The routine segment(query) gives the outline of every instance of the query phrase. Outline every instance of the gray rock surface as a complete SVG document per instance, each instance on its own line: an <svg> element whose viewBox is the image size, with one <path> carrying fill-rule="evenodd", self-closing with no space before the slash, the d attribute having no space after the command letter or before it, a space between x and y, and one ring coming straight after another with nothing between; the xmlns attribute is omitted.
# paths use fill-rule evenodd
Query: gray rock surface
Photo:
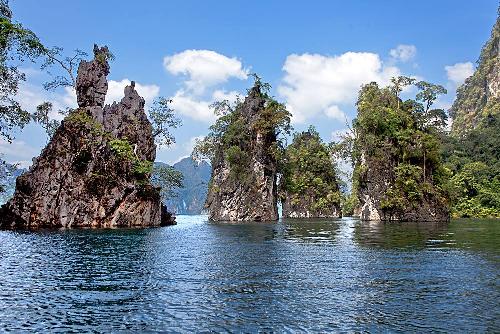
<svg viewBox="0 0 500 334"><path fill-rule="evenodd" d="M106 76L109 72L109 66L106 59L107 49L94 47L95 58L90 62L82 61L78 70L77 95L79 108L71 112L62 123L51 140L29 170L17 179L14 197L2 207L0 215L0 225L5 228L76 227L111 227L156 226L174 223L174 219L161 204L159 192L149 182L150 171L147 167L155 160L155 146L152 134L152 127L146 116L144 109L144 101L134 89L134 82L125 88L125 95L121 102L103 108L107 87Z"/></svg>
<svg viewBox="0 0 500 334"><path fill-rule="evenodd" d="M260 91L260 87L256 85L250 91L243 104L239 106L249 132L251 133L251 139L249 145L243 148L250 156L249 166L245 171L245 183L232 178L229 164L219 151L219 157L213 162L211 184L208 191L206 206L211 220L218 221L274 221L278 219L276 177L277 179L277 163L269 152L269 148L276 140L276 136L272 134L264 134L255 129L254 125L259 119L260 114L265 106L265 100Z"/></svg>

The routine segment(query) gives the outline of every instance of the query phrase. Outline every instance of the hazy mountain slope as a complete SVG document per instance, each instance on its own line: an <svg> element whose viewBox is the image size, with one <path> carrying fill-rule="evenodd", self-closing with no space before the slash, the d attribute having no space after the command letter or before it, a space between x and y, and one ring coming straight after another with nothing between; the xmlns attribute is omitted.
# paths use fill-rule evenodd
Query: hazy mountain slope
<svg viewBox="0 0 500 334"><path fill-rule="evenodd" d="M206 199L209 179L210 181L211 165L204 161L199 162L194 160L190 157L181 160L173 165L174 168L182 173L184 178L183 183L183 188L175 190L177 196L168 200L166 204L169 210L177 214L201 214Z"/></svg>

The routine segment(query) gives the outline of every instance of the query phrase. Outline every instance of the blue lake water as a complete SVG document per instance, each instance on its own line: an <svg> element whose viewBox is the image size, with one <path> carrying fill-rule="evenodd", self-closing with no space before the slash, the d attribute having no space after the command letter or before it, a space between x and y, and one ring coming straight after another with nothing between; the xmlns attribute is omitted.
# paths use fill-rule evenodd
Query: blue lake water
<svg viewBox="0 0 500 334"><path fill-rule="evenodd" d="M26 232L0 231L0 331L57 332L149 332L162 331L185 332L295 332L299 331L398 332L500 332L500 220L469 220L453 221L449 224L399 224L363 223L354 219L306 221L292 220L275 223L223 224L209 223L205 216L178 216L178 226L146 229L76 230Z"/></svg>

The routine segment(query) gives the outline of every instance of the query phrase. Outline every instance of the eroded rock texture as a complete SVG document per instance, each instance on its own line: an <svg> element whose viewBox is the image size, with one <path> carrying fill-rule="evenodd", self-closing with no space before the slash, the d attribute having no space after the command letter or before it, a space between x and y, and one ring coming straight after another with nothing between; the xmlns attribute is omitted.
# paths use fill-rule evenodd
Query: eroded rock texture
<svg viewBox="0 0 500 334"><path fill-rule="evenodd" d="M108 52L106 47L100 48L94 47L95 58L90 62L82 61L79 67L76 91L79 108L75 110L65 119L39 157L35 159L29 171L18 178L16 182L16 190L12 199L2 207L0 219L2 227L7 228L19 227L25 228L56 227L111 227L156 226L174 223L174 219L161 204L158 189L152 187L149 181L152 163L155 159L155 147L151 124L148 120L144 111L144 99L140 97L134 87L134 82L125 88L125 95L121 102L104 107L104 101L107 90L106 76L109 72L109 66L106 59Z"/></svg>
<svg viewBox="0 0 500 334"><path fill-rule="evenodd" d="M276 136L273 131L262 132L256 125L261 119L265 107L266 101L260 90L260 86L256 85L250 91L244 102L238 107L238 111L241 115L241 120L244 125L243 131L249 133L250 139L241 145L240 149L245 153L249 160L242 171L236 173L224 155L225 152L219 152L213 162L211 184L208 192L206 206L211 220L220 221L273 221L278 219L276 177L277 179L277 163L269 149L276 141Z"/></svg>
<svg viewBox="0 0 500 334"><path fill-rule="evenodd" d="M362 220L375 221L402 221L425 222L441 222L449 220L449 206L447 202L435 194L431 193L427 193L419 200L413 203L406 203L404 209L396 210L389 210L385 208L383 202L387 199L387 195L389 191L394 184L395 177L396 159L387 152L383 155L366 158L366 154L362 154L361 163L360 187L358 189L358 198L360 202L360 208L356 210Z"/></svg>
<svg viewBox="0 0 500 334"><path fill-rule="evenodd" d="M500 114L500 14L493 28L490 38L483 47L479 58L478 63L473 75L466 79L464 84L457 89L457 97L449 112L453 118L452 129L452 135L463 136L469 131L478 127L490 115L496 115Z"/></svg>

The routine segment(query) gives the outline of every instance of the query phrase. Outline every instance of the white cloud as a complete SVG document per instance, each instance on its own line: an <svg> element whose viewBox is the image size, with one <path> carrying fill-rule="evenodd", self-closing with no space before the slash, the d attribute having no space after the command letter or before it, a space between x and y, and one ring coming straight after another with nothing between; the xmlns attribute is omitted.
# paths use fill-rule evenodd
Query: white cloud
<svg viewBox="0 0 500 334"><path fill-rule="evenodd" d="M415 58L417 52L417 48L413 45L400 44L395 48L390 50L390 55L394 60L399 61L404 63L409 61Z"/></svg>
<svg viewBox="0 0 500 334"><path fill-rule="evenodd" d="M449 80L457 86L461 85L464 81L474 73L474 66L472 62L466 62L464 63L458 63L449 66L445 66L446 71L448 80Z"/></svg>
<svg viewBox="0 0 500 334"><path fill-rule="evenodd" d="M124 96L124 90L127 85L130 85L130 80L125 78L120 81L110 80L108 82L108 91L106 97L105 104L112 104L114 101L119 102ZM145 85L135 82L135 88L139 95L144 98L146 105L149 105L159 94L160 89L159 86L153 84L151 85Z"/></svg>
<svg viewBox="0 0 500 334"><path fill-rule="evenodd" d="M317 54L304 54L300 55L294 54L288 56L283 67L285 74L282 84L278 88L278 92L286 101L288 110L293 114L292 120L296 123L302 123L318 114L324 114L329 117L343 121L345 116L341 109L340 105L352 105L355 101L361 85L374 81L382 85L389 84L390 78L400 74L399 68L392 66L385 66L377 54L362 52L348 52L338 56L325 56Z"/></svg>
<svg viewBox="0 0 500 334"><path fill-rule="evenodd" d="M189 78L184 82L187 88L197 94L202 94L206 88L214 86L221 83L227 82L229 78L247 79L248 75L248 69L243 68L241 61L236 58L231 58L210 50L187 50L170 56L165 57L163 63L166 70L173 75L184 75Z"/></svg>
<svg viewBox="0 0 500 334"><path fill-rule="evenodd" d="M31 158L38 156L40 152L38 148L33 147L21 140L14 140L10 143L4 139L0 138L0 151L6 160L10 163L23 162L23 167L27 165L31 165Z"/></svg>
<svg viewBox="0 0 500 334"><path fill-rule="evenodd" d="M183 90L179 90L172 98L172 103L171 105L175 112L186 116L193 119L207 123L212 123L216 118L213 110L209 106L216 101L228 100L230 103L234 102L239 94L234 91L226 92L222 90L215 90L212 94L211 98L205 99L199 97Z"/></svg>
<svg viewBox="0 0 500 334"><path fill-rule="evenodd" d="M63 116L58 112L67 108L72 108L76 107L76 96L73 89L67 86L62 92L48 92L42 88L26 83L22 83L16 98L23 108L28 111L33 113L36 109L36 107L44 102L52 102L53 107L49 117L53 119L62 120Z"/></svg>

